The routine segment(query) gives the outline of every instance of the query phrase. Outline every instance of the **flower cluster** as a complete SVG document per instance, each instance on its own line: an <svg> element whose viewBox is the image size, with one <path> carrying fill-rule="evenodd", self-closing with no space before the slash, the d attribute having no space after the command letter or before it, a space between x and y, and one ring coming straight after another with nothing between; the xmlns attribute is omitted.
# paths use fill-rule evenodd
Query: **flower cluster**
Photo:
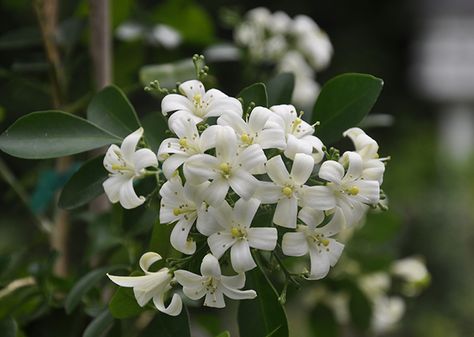
<svg viewBox="0 0 474 337"><path fill-rule="evenodd" d="M104 189L112 202L119 201L126 208L136 207L144 202L144 197L137 196L133 188L133 180L150 173L163 174L166 181L160 188L160 224L175 224L170 237L170 244L181 253L193 256L199 249L208 251L201 264L201 276L182 269L185 264L178 264L153 272L149 272L150 265L161 258L157 253L145 253L140 263L145 275L134 277L110 276L111 280L122 286L133 287L138 303L142 306L152 298L158 310L176 315L181 309L180 297L175 293L169 306L165 308L163 299L173 283L182 285L184 295L193 300L205 297L204 306L224 307L224 295L233 299L248 299L257 296L253 290L239 290L245 285L245 273L256 267L255 254L264 251L292 256L309 256L310 268L302 275L308 279L322 279L339 258L345 246L335 238L339 232L359 222L370 207L379 205L380 189L385 166L379 157L377 143L358 128L349 129L343 134L352 140L356 150L346 152L340 157L333 151L329 153L321 141L314 134L316 128L303 120L292 105L279 105L268 108L256 106L248 113L244 113L240 101L214 89L206 90L200 81L192 80L181 84L178 93L167 94L162 101L162 113L168 117L168 126L175 136L162 141L156 156L148 149L135 150L142 133L141 129L126 137L121 147L112 146L108 151L103 163L112 176L104 183ZM222 275L219 264L227 260L236 274L232 276ZM155 171L160 161L162 170Z"/></svg>
<svg viewBox="0 0 474 337"><path fill-rule="evenodd" d="M301 106L308 106L313 103L319 91L319 85L314 79L314 71L319 71L327 67L331 58L333 51L331 43L325 32L320 29L313 19L305 15L298 15L292 19L286 13L279 11L272 13L267 8L259 7L248 12L243 21L235 30L234 38L237 44L247 49L251 59L257 62L273 63L279 72L289 72L295 74L295 88L292 101Z"/></svg>

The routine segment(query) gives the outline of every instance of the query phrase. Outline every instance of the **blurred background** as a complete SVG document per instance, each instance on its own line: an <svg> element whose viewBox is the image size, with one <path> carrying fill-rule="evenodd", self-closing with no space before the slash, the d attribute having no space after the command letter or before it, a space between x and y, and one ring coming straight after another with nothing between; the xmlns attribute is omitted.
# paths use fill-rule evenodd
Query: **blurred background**
<svg viewBox="0 0 474 337"><path fill-rule="evenodd" d="M112 40L97 40L93 36L103 36L99 7L96 27L89 2L78 0L64 1L50 11L43 9L49 1L0 0L0 128L2 132L25 113L53 108L83 114L93 92L110 83L116 84L126 92L140 116L159 111L159 101L143 91L143 86L158 76L169 80L168 87L189 74L189 56L203 52L208 58L212 83L231 96L256 80L267 81L274 72L274 64L261 62L249 69L248 53L234 43L234 30L252 8L263 6L271 12L282 11L293 17L299 14L310 16L329 37L333 50L331 62L314 76L320 86L337 74L348 72L368 73L385 80L384 89L369 118L363 122L365 131L379 143L381 156L390 156L383 187L389 201L389 213L369 215L366 227L355 233L346 248L348 260L374 262L376 266L355 268L366 272L388 270L388 264L375 260L386 255L391 262L411 256L424 261L432 280L413 296L404 295L403 315L385 330L361 332L340 328L325 335L311 330L312 314L326 318L327 311L317 309L319 294L309 306L309 321L301 322L290 313L296 305L289 300L290 326L301 328L301 336L366 336L461 337L474 336L472 321L474 314L474 170L474 4L471 0L331 1L191 1L187 0L153 1L110 0L110 31L104 33ZM56 292L67 291L87 269L103 264L103 258L114 245L100 217L85 209L68 215L73 241L66 244L71 266L67 271L58 266L45 228L65 216L55 205L55 195L74 171L76 160L69 163L21 160L0 153L0 316L14 313L25 336L54 336L43 331L54 321L71 327L70 336L78 335L88 317L78 321L67 318ZM145 223L127 244L140 255L151 225ZM216 323L211 314L200 317L195 332L204 336ZM40 288L19 294L12 282L20 279L18 288L28 288L29 274L34 276ZM44 48L44 35L54 30L53 49ZM59 72L57 90L51 84L51 72ZM332 287L330 281L315 286L315 293L322 286ZM387 293L397 292L397 284L393 283ZM341 141L337 146L348 147L349 142ZM57 12L57 21L47 16ZM57 67L50 65L57 57Z"/></svg>

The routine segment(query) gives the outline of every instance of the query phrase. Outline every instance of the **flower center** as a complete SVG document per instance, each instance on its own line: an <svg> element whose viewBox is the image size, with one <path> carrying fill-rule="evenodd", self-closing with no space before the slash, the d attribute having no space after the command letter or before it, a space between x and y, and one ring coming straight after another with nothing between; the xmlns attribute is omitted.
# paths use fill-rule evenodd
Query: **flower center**
<svg viewBox="0 0 474 337"><path fill-rule="evenodd" d="M242 239L246 237L246 233L245 229L242 228L238 226L233 226L231 230L231 235L235 238Z"/></svg>
<svg viewBox="0 0 474 337"><path fill-rule="evenodd" d="M286 186L282 188L282 192L285 196L289 198L292 197L293 193L293 188L289 186Z"/></svg>
<svg viewBox="0 0 474 337"><path fill-rule="evenodd" d="M175 216L179 216L180 215L185 214L185 218L189 212L190 214L196 210L187 206L189 205L181 205L178 207L173 209L173 213Z"/></svg>
<svg viewBox="0 0 474 337"><path fill-rule="evenodd" d="M219 169L220 169L224 177L228 178L231 172L232 167L231 166L229 163L225 162L224 162L219 165Z"/></svg>
<svg viewBox="0 0 474 337"><path fill-rule="evenodd" d="M179 140L179 144L181 147L186 149L189 146L186 138L184 138L186 137L182 138Z"/></svg>
<svg viewBox="0 0 474 337"><path fill-rule="evenodd" d="M357 195L360 191L358 187L357 186L353 186L347 189L346 190L347 194L353 196Z"/></svg>
<svg viewBox="0 0 474 337"><path fill-rule="evenodd" d="M298 128L302 122L302 119L298 117L291 123L293 124L292 127L292 133L296 132L294 131L300 132L296 130L298 129Z"/></svg>
<svg viewBox="0 0 474 337"><path fill-rule="evenodd" d="M242 142L248 145L251 145L253 142L253 138L250 137L247 133L243 133L240 138Z"/></svg>

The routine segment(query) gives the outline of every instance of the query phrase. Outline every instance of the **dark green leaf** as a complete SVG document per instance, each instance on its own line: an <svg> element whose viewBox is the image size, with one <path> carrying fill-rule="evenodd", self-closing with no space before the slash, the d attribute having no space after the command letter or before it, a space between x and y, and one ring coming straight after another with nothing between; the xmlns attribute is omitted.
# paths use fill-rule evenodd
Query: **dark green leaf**
<svg viewBox="0 0 474 337"><path fill-rule="evenodd" d="M37 27L25 27L14 31L10 31L0 36L0 50L9 50L16 49L27 48L35 46L39 46L42 44L41 35Z"/></svg>
<svg viewBox="0 0 474 337"><path fill-rule="evenodd" d="M169 239L173 226L165 224L161 224L157 221L153 226L152 234L149 246L150 251L160 252L160 255L166 258L170 257L172 249Z"/></svg>
<svg viewBox="0 0 474 337"><path fill-rule="evenodd" d="M123 138L135 131L140 127L140 123L133 107L123 92L117 86L110 86L105 88L93 97L87 109L87 119L110 133Z"/></svg>
<svg viewBox="0 0 474 337"><path fill-rule="evenodd" d="M89 202L104 192L102 184L108 177L108 173L103 165L103 156L98 156L86 162L69 180L64 187L60 195L58 204L61 208L69 210L79 207Z"/></svg>
<svg viewBox="0 0 474 337"><path fill-rule="evenodd" d="M312 116L312 124L318 121L321 123L316 132L318 137L324 142L331 143L339 139L344 131L349 128L356 126L369 113L376 101L383 87L383 80L370 75L354 73L350 73L337 76L326 83L322 89L315 104Z"/></svg>
<svg viewBox="0 0 474 337"><path fill-rule="evenodd" d="M108 330L112 327L114 323L114 319L108 310L106 309L90 323L85 330L82 336L85 337L97 337L104 336Z"/></svg>
<svg viewBox="0 0 474 337"><path fill-rule="evenodd" d="M34 112L20 118L0 136L0 149L5 152L13 156L29 159L42 159L53 158L70 155L101 147L108 144L120 142L121 139L109 133L95 125L81 118L64 112L56 111L44 111L40 112Z"/></svg>
<svg viewBox="0 0 474 337"><path fill-rule="evenodd" d="M139 74L140 80L143 85L148 85L151 81L158 80L162 88L175 88L177 82L182 82L196 77L194 65L192 59L186 59L171 63L154 65L148 65L141 68Z"/></svg>
<svg viewBox="0 0 474 337"><path fill-rule="evenodd" d="M216 336L217 337L231 337L230 333L228 332L230 331L225 331Z"/></svg>
<svg viewBox="0 0 474 337"><path fill-rule="evenodd" d="M143 312L144 308L140 307L137 302L134 295L132 288L124 288L120 287L116 291L109 304L109 308L110 312L114 318L119 319L123 319L133 317Z"/></svg>
<svg viewBox="0 0 474 337"><path fill-rule="evenodd" d="M350 292L349 309L352 323L356 328L362 331L367 331L370 326L372 315L372 305L367 297L358 287L354 286L355 287L351 287Z"/></svg>
<svg viewBox="0 0 474 337"><path fill-rule="evenodd" d="M268 105L267 91L265 85L262 83L256 83L243 89L236 97L243 99L243 103L244 111L247 109L252 102L257 106L267 107Z"/></svg>
<svg viewBox="0 0 474 337"><path fill-rule="evenodd" d="M339 336L338 325L333 312L331 309L324 305L317 305L310 315L310 324L313 337L335 337Z"/></svg>
<svg viewBox="0 0 474 337"><path fill-rule="evenodd" d="M261 270L257 268L247 273L247 288L254 289L257 293L257 297L252 300L243 300L239 302L238 317L239 330L241 336L250 337L265 337L269 336L276 337L288 337L288 328L285 310L279 301L277 293L273 286L268 280Z"/></svg>
<svg viewBox="0 0 474 337"><path fill-rule="evenodd" d="M186 308L183 307L182 312L177 316L170 316L163 313L158 313L155 317L143 332L138 337L191 337L188 314Z"/></svg>
<svg viewBox="0 0 474 337"><path fill-rule="evenodd" d="M154 112L147 115L142 119L142 123L144 130L144 136L147 141L149 146L152 151L157 152L160 144L167 136L165 132L168 128L167 126L167 122L160 112Z"/></svg>
<svg viewBox="0 0 474 337"><path fill-rule="evenodd" d="M7 317L5 318L0 320L0 335L3 337L16 337L17 333L17 328L18 328L15 320L11 317Z"/></svg>
<svg viewBox="0 0 474 337"><path fill-rule="evenodd" d="M66 312L69 314L73 311L80 302L84 295L96 285L100 281L106 277L106 273L125 268L122 266L114 266L112 267L106 267L94 270L88 273L81 278L73 287L66 298L65 305Z"/></svg>
<svg viewBox="0 0 474 337"><path fill-rule="evenodd" d="M268 106L280 104L289 104L291 101L292 95L294 88L294 74L290 73L281 73L271 79L266 83L266 87L268 95Z"/></svg>
<svg viewBox="0 0 474 337"><path fill-rule="evenodd" d="M363 227L355 234L365 242L382 243L393 239L399 232L401 222L394 212L383 212L379 213L371 213L368 215L367 220Z"/></svg>

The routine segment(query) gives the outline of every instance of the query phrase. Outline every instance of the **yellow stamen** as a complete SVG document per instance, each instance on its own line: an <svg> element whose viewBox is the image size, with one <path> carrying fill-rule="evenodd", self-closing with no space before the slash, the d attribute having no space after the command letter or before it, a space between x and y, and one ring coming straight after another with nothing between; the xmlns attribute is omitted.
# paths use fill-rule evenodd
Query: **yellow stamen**
<svg viewBox="0 0 474 337"><path fill-rule="evenodd" d="M321 241L320 242L326 247L329 245L330 241L327 239L323 238L319 240Z"/></svg>
<svg viewBox="0 0 474 337"><path fill-rule="evenodd" d="M245 230L239 227L232 227L231 231L231 235L235 238L243 238L245 235Z"/></svg>
<svg viewBox="0 0 474 337"><path fill-rule="evenodd" d="M176 216L180 215L181 213L182 215L182 212L180 208L174 208L173 210L173 214Z"/></svg>
<svg viewBox="0 0 474 337"><path fill-rule="evenodd" d="M241 136L241 141L246 144L251 145L253 141L253 140L247 133L243 133Z"/></svg>
<svg viewBox="0 0 474 337"><path fill-rule="evenodd" d="M112 170L126 170L129 169L125 166L120 165L116 164L113 164L112 166Z"/></svg>
<svg viewBox="0 0 474 337"><path fill-rule="evenodd" d="M356 186L352 186L351 188L347 189L347 193L350 195L354 196L358 194L359 192L359 188Z"/></svg>
<svg viewBox="0 0 474 337"><path fill-rule="evenodd" d="M201 100L202 96L199 94L195 94L193 97L193 99L195 103L195 104L199 104Z"/></svg>
<svg viewBox="0 0 474 337"><path fill-rule="evenodd" d="M184 148L187 148L188 146L187 139L185 138L183 138L179 140L179 145Z"/></svg>
<svg viewBox="0 0 474 337"><path fill-rule="evenodd" d="M293 193L293 189L291 187L287 186L286 186L282 188L282 192L285 196L290 197L291 197Z"/></svg>
<svg viewBox="0 0 474 337"><path fill-rule="evenodd" d="M223 172L223 174L227 175L230 174L231 168L231 166L227 163L224 162L219 165L219 169Z"/></svg>

